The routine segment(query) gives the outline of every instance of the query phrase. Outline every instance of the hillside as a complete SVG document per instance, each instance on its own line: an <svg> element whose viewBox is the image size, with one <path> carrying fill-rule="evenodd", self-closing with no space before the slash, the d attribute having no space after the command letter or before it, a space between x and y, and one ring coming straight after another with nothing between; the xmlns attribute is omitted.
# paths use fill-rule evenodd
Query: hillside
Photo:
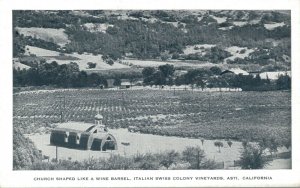
<svg viewBox="0 0 300 188"><path fill-rule="evenodd" d="M55 61L62 64L74 61L79 64L80 70L92 69L97 70L124 69L149 66L146 62L153 61L160 61L160 64L183 62L203 65L225 67L225 64L250 68L254 64L261 70L273 71L282 70L290 70L291 26L290 11L257 11L235 10L215 11L179 10L175 11L167 10L148 11L128 10L111 11L107 10L89 11L13 11L14 37L14 57L35 56L42 57L48 62ZM132 66L125 61L138 61L143 66ZM49 49L52 53L45 55L38 52ZM190 69L195 66L187 66L176 66ZM97 64L89 67L89 62ZM62 56L71 58L61 58Z"/></svg>

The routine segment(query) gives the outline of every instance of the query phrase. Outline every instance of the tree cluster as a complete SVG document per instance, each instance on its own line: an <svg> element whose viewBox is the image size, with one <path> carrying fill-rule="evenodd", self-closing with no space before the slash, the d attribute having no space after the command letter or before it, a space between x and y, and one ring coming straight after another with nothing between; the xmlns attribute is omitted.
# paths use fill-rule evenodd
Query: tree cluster
<svg viewBox="0 0 300 188"><path fill-rule="evenodd" d="M191 60L208 61L214 63L219 63L223 62L223 60L231 55L230 53L218 47L213 47L203 55L200 53L196 53L185 55L181 55L177 58L180 58L186 60Z"/></svg>
<svg viewBox="0 0 300 188"><path fill-rule="evenodd" d="M68 24L90 23L103 23L107 21L106 17L98 18L91 16L81 16L73 14L72 11L67 10L53 11L46 11L24 10L16 10L14 11L13 12L13 22L14 26L23 27L32 27L53 28L66 28Z"/></svg>
<svg viewBox="0 0 300 188"><path fill-rule="evenodd" d="M42 155L41 154L35 147L33 143L30 139L24 137L24 136L18 128L19 127L14 127L13 132L13 168L14 170L27 169L32 166L33 163L42 159Z"/></svg>
<svg viewBox="0 0 300 188"><path fill-rule="evenodd" d="M248 145L245 145L242 153L240 159L240 164L242 169L263 169L269 162L266 157L264 153L264 149L262 147L258 146L254 146L250 144L246 144Z"/></svg>
<svg viewBox="0 0 300 188"><path fill-rule="evenodd" d="M280 15L287 25L282 27L278 27L273 30L267 30L262 23L254 25L249 24L239 27L234 27L230 30L220 30L217 21L207 14L200 20L194 15L189 15L179 16L174 13L158 10L160 11L149 11L147 16L141 12L133 12L128 14L133 17L144 18L153 17L158 19L159 21L152 23L141 19L135 20L120 20L113 16L107 16L100 10L98 17L92 16L84 16L76 15L71 11L60 11L54 12L48 11L14 11L13 18L14 26L23 27L63 28L64 27L71 42L65 46L66 52L76 52L80 53L87 52L95 54L109 55L112 59L116 58L120 58L127 53L132 53L134 58L145 59L154 58L159 59L166 51L171 55L181 54L186 45L205 44L221 44L225 46L242 46L251 48L264 46L273 47L265 41L266 37L278 40L288 40L290 37L290 26L288 23L289 18L286 18L283 14L278 14L269 19L280 20ZM228 53L218 48L213 48L212 52L202 57L195 55L186 56L187 59L191 59L204 60L208 59L216 64L228 56ZM81 27L85 23L108 23L113 25L113 27L108 27L105 33L101 32L90 32ZM36 45L50 46L45 49L54 48L52 44L48 43L43 44L39 41L35 41ZM15 55L23 52L19 48L24 47L22 45L14 47L16 50ZM175 21L179 22L177 27L169 23ZM13 40L19 40L16 36ZM282 45L279 48L285 49Z"/></svg>
<svg viewBox="0 0 300 188"><path fill-rule="evenodd" d="M254 75L244 75L240 74L236 75L235 74L221 75L221 69L218 67L212 67L209 69L194 69L190 70L186 73L180 76L173 76L173 74L165 74L162 72L174 72L174 68L169 65L160 66L158 70L152 67L147 67L143 69L143 76L145 85L168 85L172 84L179 85L190 85L203 88L241 88L244 90L257 90L261 91L274 90L287 90L291 88L291 80L290 76L286 75L281 75L274 83L269 79L261 79L260 74Z"/></svg>
<svg viewBox="0 0 300 188"><path fill-rule="evenodd" d="M173 75L175 71L175 69L173 65L165 64L167 65L162 65L158 67L158 70L152 67L148 67L144 68L142 72L144 80L144 84L149 85L172 85L173 83Z"/></svg>
<svg viewBox="0 0 300 188"><path fill-rule="evenodd" d="M95 73L88 74L84 71L79 71L79 68L77 64L73 62L66 64L59 65L58 63L54 61L52 63L48 63L42 61L42 62L38 63L33 67L27 70L23 69L24 70L19 70L13 69L13 81L14 86L42 86L44 85L60 87L96 87L100 85L106 86L107 84L106 79Z"/></svg>
<svg viewBox="0 0 300 188"><path fill-rule="evenodd" d="M218 169L217 163L211 160L206 159L203 149L202 151L199 147L187 147L184 151L180 153L173 150L164 152L157 154L148 153L144 154L138 154L129 157L117 155L111 155L108 159L101 158L84 160L83 162L67 160L63 160L47 162L36 161L32 166L31 164L31 170L164 170L169 169L176 170L185 169Z"/></svg>

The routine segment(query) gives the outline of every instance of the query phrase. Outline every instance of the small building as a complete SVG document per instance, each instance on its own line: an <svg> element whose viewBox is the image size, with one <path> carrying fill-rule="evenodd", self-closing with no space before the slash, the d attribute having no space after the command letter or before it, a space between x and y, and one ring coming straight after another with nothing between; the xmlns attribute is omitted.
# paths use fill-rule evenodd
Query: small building
<svg viewBox="0 0 300 188"><path fill-rule="evenodd" d="M107 79L107 87L109 88L113 88L114 86L115 79Z"/></svg>
<svg viewBox="0 0 300 188"><path fill-rule="evenodd" d="M121 79L120 89L127 89L131 87L131 84L129 80L127 79Z"/></svg>
<svg viewBox="0 0 300 188"><path fill-rule="evenodd" d="M179 77L184 75L188 73L188 71L186 70L175 70L174 75L175 77Z"/></svg>
<svg viewBox="0 0 300 188"><path fill-rule="evenodd" d="M220 75L228 74L241 75L239 74L244 75L249 75L249 73L248 72L243 70L239 68L234 68L227 70L223 71Z"/></svg>
<svg viewBox="0 0 300 188"><path fill-rule="evenodd" d="M87 150L97 150L101 151L112 150L117 150L117 142L115 138L112 134L108 132L108 130L106 126L102 124L102 119L103 119L102 115L98 114L95 117L95 124L93 125L87 123L77 122L69 122L60 124L55 128L51 131L50 140L51 145L64 147L80 149Z"/></svg>

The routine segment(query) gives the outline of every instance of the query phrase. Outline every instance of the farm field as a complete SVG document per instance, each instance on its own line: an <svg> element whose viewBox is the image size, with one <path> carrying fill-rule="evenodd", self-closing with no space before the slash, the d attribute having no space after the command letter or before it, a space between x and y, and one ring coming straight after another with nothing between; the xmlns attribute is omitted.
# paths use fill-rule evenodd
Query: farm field
<svg viewBox="0 0 300 188"><path fill-rule="evenodd" d="M54 127L53 123L57 123L62 120L65 121L79 121L93 123L95 114L99 112L104 116L104 123L110 128L126 128L130 127L134 132L138 132L158 135L212 139L222 139L258 141L264 138L270 139L272 138L282 144L290 140L291 134L291 102L290 93L285 91L277 92L207 92L195 91L149 90L112 90L90 89L70 89L64 90L34 91L14 94L14 107L13 111L14 121L14 126L18 126L24 133L47 132Z"/></svg>
<svg viewBox="0 0 300 188"><path fill-rule="evenodd" d="M31 133L34 131L40 131L51 128L51 123L59 122L62 112L64 121L76 121L93 122L94 115L99 111L104 117L104 123L111 128L126 128L133 125L139 132L163 135L172 135L182 137L202 137L212 139L217 138L239 140L245 139L257 141L262 138L268 138L273 137L281 141L290 138L291 124L290 112L291 108L290 92L204 92L156 90L128 90L72 89L70 90L59 90L39 92L39 91L20 93L14 95L14 125L24 128L24 133ZM59 97L65 97L64 103Z"/></svg>
<svg viewBox="0 0 300 188"><path fill-rule="evenodd" d="M104 116L104 124L106 124L117 139L119 147L118 151L112 152L122 155L131 155L148 152L157 153L173 149L181 152L186 146L199 146L204 149L206 156L219 162L224 162L224 167L228 168L233 165L233 160L238 160L241 150L241 141L246 140L256 142L263 138L273 138L282 145L290 139L290 92L208 92L184 90L162 90L147 88L149 89L129 90L74 89L48 90L24 92L14 94L14 126L20 128L23 133L27 133L29 138L33 140L38 149L42 150L43 154L55 158L55 147L49 145L49 132L61 119L61 113L63 121L79 121L93 123L95 114L99 112ZM74 150L66 148L59 148L59 154L65 158L70 157L75 160L82 160L91 157L109 157L110 153ZM283 168L289 168L290 163L286 161L282 164L275 161L268 168L274 169ZM214 145L215 140L221 140L224 144L220 153ZM130 146L125 149L121 142L129 142ZM227 142L229 138L234 144L229 148ZM278 152L284 152L285 147L280 147ZM130 128L134 133L128 132L125 128ZM202 147L201 139L205 140Z"/></svg>

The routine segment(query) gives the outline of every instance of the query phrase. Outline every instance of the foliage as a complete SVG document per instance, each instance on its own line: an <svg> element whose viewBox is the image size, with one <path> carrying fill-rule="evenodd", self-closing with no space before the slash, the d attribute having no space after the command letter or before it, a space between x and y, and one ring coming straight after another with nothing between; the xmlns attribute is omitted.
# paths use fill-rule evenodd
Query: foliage
<svg viewBox="0 0 300 188"><path fill-rule="evenodd" d="M153 69L155 68L148 67L144 68L142 72L144 80L144 83L147 85L166 85L164 84L172 85L173 81L172 77L175 71L175 70L173 65L165 64L167 65L162 65L158 67L158 70Z"/></svg>
<svg viewBox="0 0 300 188"><path fill-rule="evenodd" d="M291 139L286 139L283 143L284 146L288 149L290 149L291 145Z"/></svg>
<svg viewBox="0 0 300 188"><path fill-rule="evenodd" d="M199 148L201 147L187 147L182 153L183 157L183 161L184 160L190 163L191 166L189 167L192 169L201 169L201 165L203 162L204 156L205 158L204 151Z"/></svg>
<svg viewBox="0 0 300 188"><path fill-rule="evenodd" d="M181 83L180 82L176 84L193 84L202 85L201 83L205 82L203 81L205 80L212 75L212 72L210 70L202 69L194 69L190 70L185 74L182 76Z"/></svg>
<svg viewBox="0 0 300 188"><path fill-rule="evenodd" d="M131 156L112 155L108 158L90 158L83 161L79 161L63 160L47 162L35 161L27 167L32 170L148 170L175 169L216 169L217 167L216 163L212 160L206 159L203 150L197 147L187 147L183 152L179 153L174 151L167 151L162 153L156 154L149 153L143 154L138 154Z"/></svg>
<svg viewBox="0 0 300 188"><path fill-rule="evenodd" d="M13 39L14 37L13 44L13 57L18 57L24 54L25 52L25 48L26 44L24 40L23 41L23 37L19 35L19 34L14 28L13 33Z"/></svg>
<svg viewBox="0 0 300 188"><path fill-rule="evenodd" d="M290 90L291 88L291 80L290 76L286 75L280 75L276 82L276 85L278 89L285 90Z"/></svg>
<svg viewBox="0 0 300 188"><path fill-rule="evenodd" d="M77 24L81 22L84 23L103 23L108 20L104 18L98 18L91 16L87 17L83 16L77 16L71 13L73 12L68 10L54 11L42 11L22 10L18 10L13 12L13 22L14 26L25 27L32 27L53 28L63 28L67 27L67 24Z"/></svg>
<svg viewBox="0 0 300 188"><path fill-rule="evenodd" d="M240 162L242 169L261 169L265 167L268 163L268 161L263 153L263 149L261 147L257 146L253 146L249 144L244 149L241 155Z"/></svg>
<svg viewBox="0 0 300 188"><path fill-rule="evenodd" d="M203 145L205 140L203 139L201 139L202 147Z"/></svg>
<svg viewBox="0 0 300 188"><path fill-rule="evenodd" d="M163 76L167 78L173 76L173 74L175 70L173 65L167 64L166 65L162 65L157 68L162 72Z"/></svg>
<svg viewBox="0 0 300 188"><path fill-rule="evenodd" d="M231 147L233 143L231 142L233 141L228 140L230 141L227 141L228 146Z"/></svg>
<svg viewBox="0 0 300 188"><path fill-rule="evenodd" d="M139 18L135 20L125 19L126 20L118 19L114 16L110 15L105 11L98 11L96 17L93 10L86 11L82 11L85 16L67 10L53 11L30 11L19 10L13 12L13 21L14 27L64 28L70 41L64 48L66 52L76 52L80 53L87 52L97 54L107 55L114 60L119 59L127 53L133 53L132 57L140 59L147 59L152 58L161 59L166 59L165 52L169 52L170 56L177 59L187 45L204 44L222 44L226 46L242 46L250 48L265 47L271 49L272 47L266 39L270 39L286 41L290 41L290 16L285 15L275 11L270 13L267 11L253 12L255 11L236 11L236 14L228 15L229 19L237 19L235 15L249 13L249 18L253 15L260 15L257 17L267 17L258 24L248 24L238 27L234 27L230 30L220 30L216 20L209 15L217 15L218 13L212 11L203 15L201 21L194 15L186 11L182 15L175 11L167 11L159 10L138 12L140 11L129 12L129 16ZM231 54L219 47L213 47L208 53L202 56L198 54L180 55L185 59L196 59L202 61L209 61L215 63L219 63ZM106 32L88 32L82 25L86 23L105 23L114 25L107 28ZM20 37L14 35L14 58L23 53L24 46L31 42L28 40L23 43ZM286 25L282 27L278 27L273 30L267 30L262 23L271 22L271 20L283 20ZM47 49L54 48L53 44L47 43L34 39L35 45L43 46ZM285 54L290 55L290 47L286 48L280 44L275 48L288 52ZM143 19L154 18L158 20L157 22L144 21ZM281 57L283 53L274 53L277 60ZM178 26L174 26L169 22L179 22ZM230 24L226 22L219 25L224 26Z"/></svg>
<svg viewBox="0 0 300 188"><path fill-rule="evenodd" d="M218 47L213 47L203 55L198 53L193 53L185 55L183 55L179 56L183 59L188 60L194 60L205 61L209 61L213 63L219 63L223 62L223 60L231 55L230 53Z"/></svg>
<svg viewBox="0 0 300 188"><path fill-rule="evenodd" d="M111 59L109 59L108 61L107 59L107 64L111 65L111 67L114 63L115 62Z"/></svg>
<svg viewBox="0 0 300 188"><path fill-rule="evenodd" d="M87 63L89 69L92 69L96 67L96 63L90 62Z"/></svg>
<svg viewBox="0 0 300 188"><path fill-rule="evenodd" d="M150 170L154 170L159 168L160 162L157 160L155 155L148 153L146 154L137 154L134 158L135 167L138 169Z"/></svg>
<svg viewBox="0 0 300 188"><path fill-rule="evenodd" d="M210 71L215 75L220 75L222 71L219 67L214 66L210 68Z"/></svg>
<svg viewBox="0 0 300 188"><path fill-rule="evenodd" d="M249 144L247 140L243 140L242 143L243 148L246 148L248 145Z"/></svg>
<svg viewBox="0 0 300 188"><path fill-rule="evenodd" d="M223 143L221 141L218 141L214 142L214 144L217 148L218 146L219 152L220 153L221 152L220 148L223 147Z"/></svg>
<svg viewBox="0 0 300 188"><path fill-rule="evenodd" d="M121 84L121 79L117 78L114 80L114 81L113 85L116 86L120 86Z"/></svg>
<svg viewBox="0 0 300 188"><path fill-rule="evenodd" d="M174 150L167 152L166 153L161 155L160 164L161 165L167 168L168 170L169 168L172 164L176 164L179 160L180 154Z"/></svg>
<svg viewBox="0 0 300 188"><path fill-rule="evenodd" d="M30 167L35 161L38 161L42 159L42 155L41 154L36 148L31 140L27 138L25 138L21 131L18 127L14 127L13 134L13 169L15 170L26 169Z"/></svg>
<svg viewBox="0 0 300 188"><path fill-rule="evenodd" d="M155 70L155 68L151 67L147 67L143 69L142 73L144 78L149 77L153 74L154 74Z"/></svg>
<svg viewBox="0 0 300 188"><path fill-rule="evenodd" d="M14 86L24 86L29 85L34 86L51 85L55 86L68 88L69 87L95 87L101 85L107 86L106 79L98 74L94 73L88 75L85 71L79 71L79 68L77 64L73 62L66 64L59 65L54 61L51 63L47 63L44 61L39 62L34 62L33 67L27 70L23 69L24 70L18 70L14 69L13 75L14 77L13 82L14 80ZM92 62L88 63L89 67L95 66Z"/></svg>

